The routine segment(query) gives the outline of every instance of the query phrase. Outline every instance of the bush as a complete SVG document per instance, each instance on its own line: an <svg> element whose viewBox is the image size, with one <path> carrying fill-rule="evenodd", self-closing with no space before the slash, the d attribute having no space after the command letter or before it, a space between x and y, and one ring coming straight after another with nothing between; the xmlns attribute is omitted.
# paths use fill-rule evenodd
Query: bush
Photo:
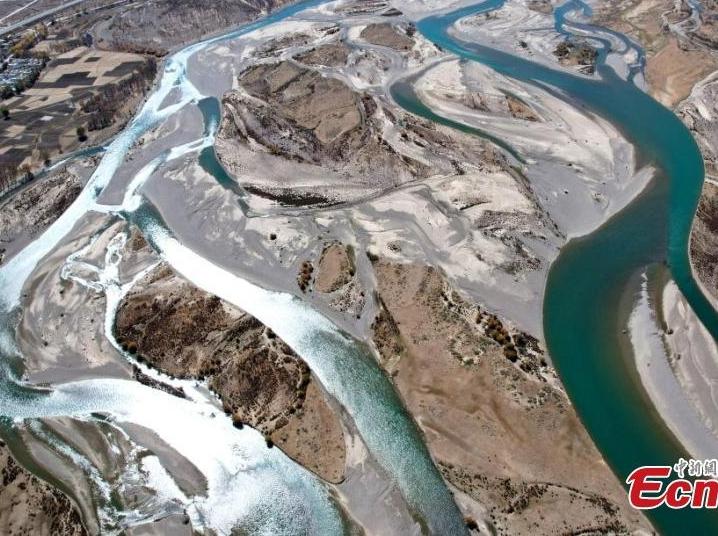
<svg viewBox="0 0 718 536"><path fill-rule="evenodd" d="M569 45L564 41L564 42L559 43L554 52L554 54L560 58L567 57L570 51Z"/></svg>
<svg viewBox="0 0 718 536"><path fill-rule="evenodd" d="M504 349L504 353L505 357L511 361L513 363L515 363L518 359L518 355L516 351L514 350Z"/></svg>
<svg viewBox="0 0 718 536"><path fill-rule="evenodd" d="M18 168L14 165L0 165L0 191L4 191L5 189L10 187L15 181L18 173Z"/></svg>

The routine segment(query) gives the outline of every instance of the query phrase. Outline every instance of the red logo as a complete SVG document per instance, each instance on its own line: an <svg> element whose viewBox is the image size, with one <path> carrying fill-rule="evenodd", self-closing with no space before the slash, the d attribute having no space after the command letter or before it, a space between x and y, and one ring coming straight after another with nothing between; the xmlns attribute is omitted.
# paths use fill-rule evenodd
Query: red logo
<svg viewBox="0 0 718 536"><path fill-rule="evenodd" d="M684 469L689 463L682 460L672 468L668 466L643 466L636 469L626 478L626 483L630 485L628 494L629 502L635 509L652 509L664 505L674 509L687 508L718 508L718 482L715 478L705 479L698 478L690 480L684 478ZM703 476L703 471L689 471L689 476ZM667 480L675 469L677 478ZM686 462L685 466L680 462Z"/></svg>

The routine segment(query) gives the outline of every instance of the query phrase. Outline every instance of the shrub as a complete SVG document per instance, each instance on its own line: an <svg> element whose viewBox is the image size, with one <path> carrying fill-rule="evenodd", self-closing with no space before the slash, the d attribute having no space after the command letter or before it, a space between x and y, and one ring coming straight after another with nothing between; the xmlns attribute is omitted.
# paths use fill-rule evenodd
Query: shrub
<svg viewBox="0 0 718 536"><path fill-rule="evenodd" d="M26 180L30 180L34 179L34 174L33 174L31 166L29 164L25 163L20 166L19 170L25 178Z"/></svg>
<svg viewBox="0 0 718 536"><path fill-rule="evenodd" d="M560 58L567 57L570 51L569 45L565 42L561 42L556 48L554 52L554 54Z"/></svg>

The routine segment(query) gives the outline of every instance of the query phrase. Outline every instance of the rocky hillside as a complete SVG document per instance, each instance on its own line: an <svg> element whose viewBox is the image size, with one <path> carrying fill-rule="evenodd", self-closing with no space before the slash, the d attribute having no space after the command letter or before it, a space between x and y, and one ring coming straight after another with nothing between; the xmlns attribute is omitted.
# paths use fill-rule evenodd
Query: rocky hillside
<svg viewBox="0 0 718 536"><path fill-rule="evenodd" d="M718 298L718 157L718 76L718 28L717 23L718 5L712 1L701 3L701 9L694 18L688 2L673 2L662 0L644 7L638 0L610 1L598 7L595 18L597 22L633 37L645 49L647 57L646 76L649 91L659 101L672 108L691 131L699 145L704 159L706 178L692 232L690 247L691 260L699 280L714 298Z"/></svg>
<svg viewBox="0 0 718 536"><path fill-rule="evenodd" d="M691 260L699 280L714 298L718 298L718 182L718 100L718 76L713 75L695 87L690 97L683 102L677 109L678 114L691 131L699 144L704 159L706 178L693 227L690 245Z"/></svg>
<svg viewBox="0 0 718 536"><path fill-rule="evenodd" d="M225 409L238 427L248 424L265 434L269 444L275 443L289 455L327 480L337 482L343 479L345 452L341 423L325 399L321 389L312 378L309 368L293 351L270 330L253 317L196 288L175 274L167 267L161 267L148 274L122 301L116 314L115 335L119 343L139 360L174 377L207 379L209 387L219 396Z"/></svg>
<svg viewBox="0 0 718 536"><path fill-rule="evenodd" d="M113 48L146 52L158 55L163 55L176 46L195 40L207 34L215 33L223 29L240 25L256 18L267 12L287 4L288 0L205 0L199 10L197 3L190 0L160 0L153 2L144 2L133 4L129 9L115 12L111 19L100 26L98 33Z"/></svg>

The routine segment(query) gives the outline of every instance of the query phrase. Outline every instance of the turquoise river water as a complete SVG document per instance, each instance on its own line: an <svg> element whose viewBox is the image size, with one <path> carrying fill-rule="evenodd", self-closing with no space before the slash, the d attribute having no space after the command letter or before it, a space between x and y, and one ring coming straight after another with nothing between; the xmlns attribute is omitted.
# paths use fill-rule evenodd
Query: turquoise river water
<svg viewBox="0 0 718 536"><path fill-rule="evenodd" d="M696 144L683 124L670 112L603 64L605 50L599 60L597 79L575 76L454 38L448 30L459 18L501 7L501 0L492 1L420 21L418 28L430 40L465 59L483 63L511 77L555 89L616 124L636 146L643 162L651 162L659 172L647 191L595 233L569 243L550 272L545 304L545 330L548 348L581 418L614 471L623 479L636 465L673 463L683 452L647 399L620 338L625 319L619 305L636 274L648 266L666 262L683 293L713 335L718 335L718 317L693 281L687 255L687 240L703 178L703 166ZM99 210L96 200L113 177L136 140L184 106L198 106L205 119L204 146L197 158L226 188L235 186L217 163L211 145L219 114L217 102L200 94L187 77L187 60L197 51L225 39L232 39L321 3L315 0L294 4L240 30L190 46L169 57L160 84L133 122L113 141L80 198L41 237L0 269L0 350L6 358L0 376L0 407L7 439L18 420L65 415L86 417L98 412L146 424L210 474L216 473L209 499L195 507L197 519L209 518L225 504L255 503L268 511L261 519L245 518L265 527L267 533L293 533L298 517L289 518L285 512L302 512L308 533L334 533L340 524L332 500L312 477L277 453L262 448L262 438L250 430L238 431L218 418L213 424L203 416L207 403L180 403L134 382L94 380L60 386L51 394L32 389L17 380L19 357L12 338L22 287L34 270L88 211ZM462 519L428 454L419 432L367 349L296 298L258 288L185 248L150 208L129 189L124 203L114 213L136 223L162 256L192 282L236 304L262 320L298 351L351 416L371 453L396 483L424 529L437 534L458 534L464 531ZM718 525L714 512L656 510L649 515L658 529L665 534L712 533ZM255 468L242 480L231 480L222 471L234 443L246 451ZM394 90L396 100L410 111L451 127L468 129L433 113L416 99L409 87ZM191 152L189 147L158 158L139 174L148 177L167 160ZM572 1L557 11L557 30L564 31L565 14L586 6ZM161 107L172 88L179 88L183 96L177 106ZM180 433L189 419L199 432L196 439ZM499 145L522 160L505 141L493 139ZM225 499L228 493L240 493L235 503ZM150 407L163 407L162 414L145 411ZM217 440L199 442L203 435ZM282 489L282 502L273 498Z"/></svg>
<svg viewBox="0 0 718 536"><path fill-rule="evenodd" d="M462 41L449 34L449 29L458 19L499 8L503 0L490 1L420 21L418 28L431 41L463 58L483 63L512 78L559 90L563 95L614 123L636 147L641 162L651 164L658 170L650 186L626 208L591 235L570 241L554 264L549 275L544 306L544 329L548 349L570 396L594 441L621 480L639 465L672 465L685 452L658 415L641 386L623 331L628 315L620 303L627 292L634 291L636 276L652 265L666 263L676 283L714 339L718 336L718 316L693 279L688 256L688 240L705 173L700 152L689 131L676 116L631 83L635 70L626 82L605 64L606 48L599 55L596 78L576 76L473 43ZM662 534L706 534L718 532L718 516L714 511L658 509L646 513ZM556 29L565 32L566 14L573 10L590 11L583 3L569 2L556 12ZM640 55L637 68L644 62Z"/></svg>

